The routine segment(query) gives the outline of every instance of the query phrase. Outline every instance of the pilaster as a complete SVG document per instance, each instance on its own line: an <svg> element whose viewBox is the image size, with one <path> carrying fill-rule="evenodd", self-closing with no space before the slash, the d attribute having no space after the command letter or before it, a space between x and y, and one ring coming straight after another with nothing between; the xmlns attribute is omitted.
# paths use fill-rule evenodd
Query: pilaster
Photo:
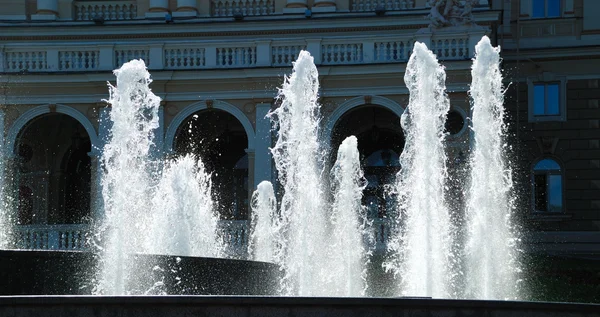
<svg viewBox="0 0 600 317"><path fill-rule="evenodd" d="M271 122L267 115L271 107L271 103L257 103L255 112L256 116L256 126L255 149L254 175L253 190L261 182L265 180L271 181L272 167L272 158L270 150L272 140L271 139Z"/></svg>

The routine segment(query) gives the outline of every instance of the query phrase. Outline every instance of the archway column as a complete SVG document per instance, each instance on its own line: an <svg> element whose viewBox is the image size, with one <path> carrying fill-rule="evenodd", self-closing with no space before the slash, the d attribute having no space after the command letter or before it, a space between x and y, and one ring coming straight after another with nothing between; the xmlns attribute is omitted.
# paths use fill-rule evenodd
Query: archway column
<svg viewBox="0 0 600 317"><path fill-rule="evenodd" d="M256 176L255 161L256 163L255 153L253 150L249 150L247 149L245 150L248 156L248 215L250 215L251 211L251 203L252 195L254 191L255 187L254 188L249 185L255 183Z"/></svg>
<svg viewBox="0 0 600 317"><path fill-rule="evenodd" d="M31 20L55 20L58 16L58 0L37 0L37 9L36 14L31 16Z"/></svg>
<svg viewBox="0 0 600 317"><path fill-rule="evenodd" d="M254 171L254 188L256 188L260 182L267 180L272 182L271 176L272 174L272 157L270 152L271 142L271 122L267 115L271 107L271 103L257 103L255 112L256 118L256 135L255 146L254 163L253 167Z"/></svg>

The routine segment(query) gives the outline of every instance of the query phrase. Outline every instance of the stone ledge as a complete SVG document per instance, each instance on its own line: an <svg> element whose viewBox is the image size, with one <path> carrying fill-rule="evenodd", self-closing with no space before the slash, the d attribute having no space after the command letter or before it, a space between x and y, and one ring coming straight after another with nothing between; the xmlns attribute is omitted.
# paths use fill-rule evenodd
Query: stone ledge
<svg viewBox="0 0 600 317"><path fill-rule="evenodd" d="M193 316L208 315L231 316L332 316L389 316L394 315L417 316L536 316L542 317L549 316L600 316L600 305L556 303L502 301L462 300L447 300L416 298L326 298L207 296L129 296L109 297L79 296L41 296L37 297L0 297L0 315L18 317L33 316L126 316Z"/></svg>

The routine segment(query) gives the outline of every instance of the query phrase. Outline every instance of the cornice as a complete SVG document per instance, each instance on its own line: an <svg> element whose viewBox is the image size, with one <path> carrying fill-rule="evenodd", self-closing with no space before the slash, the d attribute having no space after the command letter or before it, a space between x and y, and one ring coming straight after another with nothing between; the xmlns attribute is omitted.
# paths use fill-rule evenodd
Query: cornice
<svg viewBox="0 0 600 317"><path fill-rule="evenodd" d="M406 30L415 30L427 27L429 21L425 19L427 12L423 10L409 14L387 15L383 17L378 17L374 15L365 15L350 17L336 17L307 19L303 18L272 20L262 20L238 22L224 21L217 22L212 19L187 21L173 24L155 23L116 23L112 24L108 22L100 26L85 22L79 23L72 22L67 25L55 24L47 24L41 25L31 24L4 26L0 25L0 42L64 40L100 40L131 39L200 38L287 35L301 34L348 33ZM488 26L499 21L499 11L482 11L475 14L475 21L482 26Z"/></svg>
<svg viewBox="0 0 600 317"><path fill-rule="evenodd" d="M156 93L160 98L168 102L196 102L202 99L240 100L266 99L271 100L276 97L279 89L264 89L262 90L246 90L244 91L236 90L213 92L207 91L169 93ZM8 96L0 99L0 103L7 105L31 105L51 102L63 104L94 104L108 97L108 92L105 94L89 94L77 95L73 94L65 95L42 95ZM375 87L331 88L332 89L324 88L320 91L320 96L324 98L339 97L343 97L352 98L357 96L370 95L408 95L408 89L404 86L381 86ZM459 83L457 84L448 84L446 89L448 93L466 92L469 88L467 83Z"/></svg>

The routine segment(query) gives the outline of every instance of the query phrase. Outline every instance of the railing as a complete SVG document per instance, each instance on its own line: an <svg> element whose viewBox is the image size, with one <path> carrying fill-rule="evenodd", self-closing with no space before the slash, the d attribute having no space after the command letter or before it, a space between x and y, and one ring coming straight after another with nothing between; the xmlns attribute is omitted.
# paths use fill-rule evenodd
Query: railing
<svg viewBox="0 0 600 317"><path fill-rule="evenodd" d="M74 71L96 70L99 66L99 51L60 51L59 54L59 70Z"/></svg>
<svg viewBox="0 0 600 317"><path fill-rule="evenodd" d="M415 0L352 0L351 7L351 12L365 12L374 11L381 8L387 11L393 11L404 10L414 8L415 4Z"/></svg>
<svg viewBox="0 0 600 317"><path fill-rule="evenodd" d="M132 47L121 44L111 45L80 45L74 44L29 48L14 44L5 44L4 49L0 48L0 72L14 73L23 71L32 72L110 71L131 59L143 59L151 70L185 70L230 68L279 67L291 67L301 49L310 49L316 65L343 65L385 63L402 63L408 61L416 36L407 35L403 36L359 39L344 39L334 38L313 42L309 46L304 38L295 42L290 40L272 41L263 40L245 41L239 43L194 41L170 42L164 45L154 43L138 44ZM430 48L440 60L467 60L471 58L473 50L469 47L470 39L461 33L454 37L436 37L418 40L430 41Z"/></svg>
<svg viewBox="0 0 600 317"><path fill-rule="evenodd" d="M164 50L164 63L165 69L196 69L205 67L205 48L188 48L182 47L180 48L170 48Z"/></svg>
<svg viewBox="0 0 600 317"><path fill-rule="evenodd" d="M409 40L405 41L395 41L375 42L374 47L374 62L406 62L412 52L413 42Z"/></svg>
<svg viewBox="0 0 600 317"><path fill-rule="evenodd" d="M328 44L322 45L322 62L329 65L334 64L355 64L363 62L363 43L354 43L352 44Z"/></svg>
<svg viewBox="0 0 600 317"><path fill-rule="evenodd" d="M227 47L225 48L217 48L217 66L224 67L247 67L252 66L256 64L256 47Z"/></svg>
<svg viewBox="0 0 600 317"><path fill-rule="evenodd" d="M287 45L283 46L272 46L272 57L271 62L273 66L290 66L292 62L294 62L299 54L301 50L305 50L307 46L303 45Z"/></svg>
<svg viewBox="0 0 600 317"><path fill-rule="evenodd" d="M89 229L88 225L79 224L73 225L22 225L16 226L16 239L15 243L17 248L24 249L57 250L84 250L89 247L88 238Z"/></svg>
<svg viewBox="0 0 600 317"><path fill-rule="evenodd" d="M248 221L244 220L222 220L219 224L222 233L222 237L227 249L224 251L231 257L242 258L246 256L249 232L248 231Z"/></svg>
<svg viewBox="0 0 600 317"><path fill-rule="evenodd" d="M244 16L261 16L274 14L275 10L275 0L211 0L211 16L216 17L230 17L237 13L238 13Z"/></svg>
<svg viewBox="0 0 600 317"><path fill-rule="evenodd" d="M5 56L5 68L7 72L14 72L29 71L27 72L45 71L47 68L47 53L44 51L27 51L23 52L7 52Z"/></svg>
<svg viewBox="0 0 600 317"><path fill-rule="evenodd" d="M93 20L96 18L101 18L105 20L129 20L134 19L137 15L137 10L136 1L74 1L74 19L78 21L88 21Z"/></svg>
<svg viewBox="0 0 600 317"><path fill-rule="evenodd" d="M468 38L449 38L444 39L433 39L431 45L431 51L436 55L438 59L445 60L462 60L469 59L471 56L469 52L468 42L469 44Z"/></svg>
<svg viewBox="0 0 600 317"><path fill-rule="evenodd" d="M140 59L144 60L145 64L149 66L149 50L145 49L116 49L115 52L115 67L117 68L121 67L124 63L128 62L134 59Z"/></svg>
<svg viewBox="0 0 600 317"><path fill-rule="evenodd" d="M53 250L85 250L89 248L89 239L90 229L88 225L84 224L75 224L73 225L24 225L16 226L15 232L16 236L15 244L17 248L24 249ZM225 251L228 256L238 258L244 258L246 255L249 236L248 221L244 220L220 220L219 227L226 247ZM384 251L391 234L391 222L387 219L375 218L372 224L372 232L374 239L376 251Z"/></svg>

